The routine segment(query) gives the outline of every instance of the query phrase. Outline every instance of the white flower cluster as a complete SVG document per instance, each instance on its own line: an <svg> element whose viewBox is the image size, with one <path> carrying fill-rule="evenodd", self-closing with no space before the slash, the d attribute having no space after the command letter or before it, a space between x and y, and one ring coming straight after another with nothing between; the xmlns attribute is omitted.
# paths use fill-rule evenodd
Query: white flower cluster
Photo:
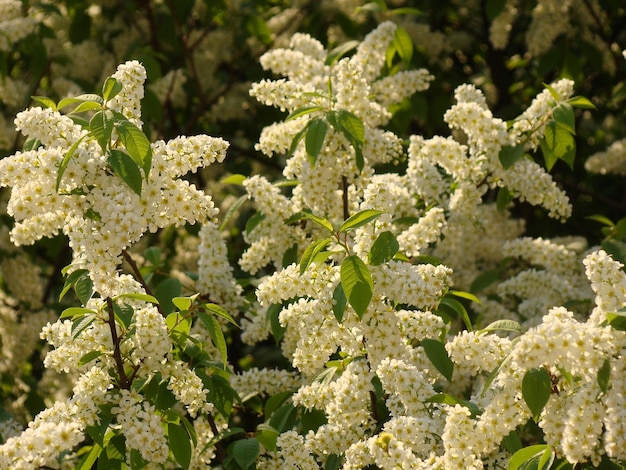
<svg viewBox="0 0 626 470"><path fill-rule="evenodd" d="M622 263L616 261L603 250L599 250L591 253L583 260L585 267L585 272L591 284L592 289L596 295L595 300L596 305L589 321L598 324L602 324L606 319L606 314L616 312L622 309L626 306L626 275L622 269L623 267Z"/></svg>
<svg viewBox="0 0 626 470"><path fill-rule="evenodd" d="M263 131L257 148L270 156L275 152L284 153L290 148L293 138L312 118L323 118L328 111L349 111L358 117L365 125L365 144L362 148L365 166L360 177L371 175L370 165L399 157L400 142L393 133L376 131L376 128L385 124L391 116L387 108L417 91L426 89L432 77L424 70L402 72L376 81L385 62L385 51L393 39L396 26L390 22L385 22L367 36L352 57L342 59L331 65L324 64L327 53L319 41L302 34L294 35L288 49L275 49L264 54L261 59L262 66L289 79L264 80L252 86L251 94L261 102L291 112L301 108L316 106L320 110L292 120L270 126ZM342 215L336 212L339 202L335 191L342 186L342 176L353 180L358 174L354 150L342 134L329 125L324 144L313 167L308 159L302 142L287 164L283 174L289 179L298 179L306 206L315 212L333 217Z"/></svg>
<svg viewBox="0 0 626 470"><path fill-rule="evenodd" d="M217 212L210 197L185 180L178 179L188 172L224 159L227 143L221 139L206 136L180 137L166 143L161 141L152 144L152 170L143 187L141 197L134 192L118 176L107 171L105 159L95 139L84 139L78 146L63 175L59 193L55 190L59 167L67 151L85 132L68 117L48 109L33 108L19 114L16 120L17 127L27 137L39 139L44 146L36 150L17 153L0 161L0 185L13 187L8 210L17 222L11 234L15 244L31 244L40 238L50 236L61 230L69 236L74 253L74 269L85 268L89 270L96 290L105 295L115 290L116 279L110 275L116 272L123 251L141 238L146 230L154 231L170 224L179 225L212 219ZM139 102L143 94L144 69L138 62L132 61L120 66L115 76L125 88L108 104L135 122L140 123Z"/></svg>
<svg viewBox="0 0 626 470"><path fill-rule="evenodd" d="M0 0L0 51L7 52L13 47L15 43L29 35L35 29L36 21L30 17L24 17L22 14L22 2L18 0Z"/></svg>
<svg viewBox="0 0 626 470"><path fill-rule="evenodd" d="M127 453L134 449L140 452L142 458L148 462L159 463L164 463L168 459L169 448L164 428L161 423L161 416L152 405L136 393L125 390L121 390L118 404L110 410L115 415L117 423L126 439Z"/></svg>
<svg viewBox="0 0 626 470"><path fill-rule="evenodd" d="M236 281L233 274L233 267L229 262L226 244L219 232L218 226L211 222L205 222L201 227L199 235L200 242L198 248L198 279L195 285L199 292L210 296L211 301L217 303L228 311L234 311L244 303L242 296L242 288Z"/></svg>
<svg viewBox="0 0 626 470"><path fill-rule="evenodd" d="M605 175L605 174L626 175L626 139L622 139L614 142L604 151L595 153L588 158L585 163L585 169L590 172Z"/></svg>
<svg viewBox="0 0 626 470"><path fill-rule="evenodd" d="M298 389L302 384L302 380L296 373L285 370L277 369L259 369L255 367L232 376L230 380L230 384L240 397L249 397L257 394L262 396L271 395L281 392Z"/></svg>

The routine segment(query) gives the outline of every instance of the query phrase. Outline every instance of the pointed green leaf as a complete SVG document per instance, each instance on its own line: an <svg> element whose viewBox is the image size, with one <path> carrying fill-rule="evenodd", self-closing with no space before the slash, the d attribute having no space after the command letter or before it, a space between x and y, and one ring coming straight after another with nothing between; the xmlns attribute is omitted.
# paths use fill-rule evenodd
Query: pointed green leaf
<svg viewBox="0 0 626 470"><path fill-rule="evenodd" d="M340 324L342 322L346 304L347 304L347 298L341 283L338 283L333 293L333 312L335 317Z"/></svg>
<svg viewBox="0 0 626 470"><path fill-rule="evenodd" d="M227 347L225 338L221 326L215 317L199 310L198 316L206 328L211 338L213 343L218 350L222 359L223 364L226 365L227 359Z"/></svg>
<svg viewBox="0 0 626 470"><path fill-rule="evenodd" d="M547 448L540 456L538 461L537 470L549 470L554 462L555 458L555 452L551 448Z"/></svg>
<svg viewBox="0 0 626 470"><path fill-rule="evenodd" d="M315 118L308 127L305 139L305 147L311 166L314 166L317 158L323 146L328 128L328 124L321 118Z"/></svg>
<svg viewBox="0 0 626 470"><path fill-rule="evenodd" d="M183 469L188 469L191 463L192 451L191 440L184 426L171 422L167 423L168 433L168 441L169 447L176 461L180 464Z"/></svg>
<svg viewBox="0 0 626 470"><path fill-rule="evenodd" d="M307 107L299 108L291 112L285 119L285 121L287 121L292 120L305 115L313 113L317 111L323 110L324 108L320 106L311 106Z"/></svg>
<svg viewBox="0 0 626 470"><path fill-rule="evenodd" d="M622 312L618 312L614 313L612 312L606 312L607 323L614 329L620 331L626 331L626 315Z"/></svg>
<svg viewBox="0 0 626 470"><path fill-rule="evenodd" d="M32 96L31 98L35 101L39 103L45 107L43 108L49 108L53 110L53 111L57 111L57 106L55 102L55 101L48 97L42 96Z"/></svg>
<svg viewBox="0 0 626 470"><path fill-rule="evenodd" d="M454 316L461 318L465 325L468 331L472 331L473 327L467 311L465 307L457 300L449 296L444 296L441 300L437 310L446 310Z"/></svg>
<svg viewBox="0 0 626 470"><path fill-rule="evenodd" d="M63 159L59 167L57 175L56 184L55 190L58 192L63 175L70 161L77 149L80 144L89 134L85 134L74 142L68 150Z"/></svg>
<svg viewBox="0 0 626 470"><path fill-rule="evenodd" d="M244 194L237 199L228 209L219 227L219 232L223 231L226 227L228 223L237 212L242 205L248 200L248 195Z"/></svg>
<svg viewBox="0 0 626 470"><path fill-rule="evenodd" d="M75 320L72 325L71 329L72 339L76 339L80 334L83 331L93 323L96 319L96 315L90 314L81 317Z"/></svg>
<svg viewBox="0 0 626 470"><path fill-rule="evenodd" d="M444 377L447 381L451 383L454 369L454 364L451 360L443 343L439 341L430 339L425 339L420 342L428 358L435 367Z"/></svg>
<svg viewBox="0 0 626 470"><path fill-rule="evenodd" d="M567 103L574 107L584 109L597 109L596 107L591 101L584 97L580 96L575 96L567 100Z"/></svg>
<svg viewBox="0 0 626 470"><path fill-rule="evenodd" d="M264 448L272 452L276 450L276 445L277 439L280 433L274 428L268 424L262 423L257 426L255 436Z"/></svg>
<svg viewBox="0 0 626 470"><path fill-rule="evenodd" d="M143 293L125 293L117 295L112 299L116 300L121 299L126 299L137 300L141 301L155 304L159 304L159 300L152 295Z"/></svg>
<svg viewBox="0 0 626 470"><path fill-rule="evenodd" d="M344 43L336 47L329 52L325 61L325 65L332 65L338 61L342 57L355 48L360 44L359 41L353 40Z"/></svg>
<svg viewBox="0 0 626 470"><path fill-rule="evenodd" d="M239 174L233 174L220 180L221 183L228 184L232 184L236 185L241 186L242 184L247 178L245 175Z"/></svg>
<svg viewBox="0 0 626 470"><path fill-rule="evenodd" d="M102 89L102 96L104 101L108 101L114 98L122 89L122 84L118 80L111 76L105 80Z"/></svg>
<svg viewBox="0 0 626 470"><path fill-rule="evenodd" d="M94 314L98 313L95 310L83 307L70 307L65 309L62 313L59 318L61 319L66 318L76 318L84 316L88 314Z"/></svg>
<svg viewBox="0 0 626 470"><path fill-rule="evenodd" d="M499 153L499 158L502 165L505 169L509 169L519 160L524 156L524 144L519 144L515 146L509 146L509 145L502 147Z"/></svg>
<svg viewBox="0 0 626 470"><path fill-rule="evenodd" d="M552 113L552 117L558 125L572 134L575 134L575 117L573 109L571 105L567 103L560 103L554 107Z"/></svg>
<svg viewBox="0 0 626 470"><path fill-rule="evenodd" d="M548 371L545 367L541 367L528 370L524 376L522 383L522 395L524 400L532 413L534 420L538 421L540 414L550 397L552 384L550 375Z"/></svg>
<svg viewBox="0 0 626 470"><path fill-rule="evenodd" d="M206 310L214 315L218 316L237 327L239 327L237 323L229 313L222 307L214 303L207 303L203 305Z"/></svg>
<svg viewBox="0 0 626 470"><path fill-rule="evenodd" d="M62 290L59 296L59 301L62 300L65 295L76 283L80 278L85 276L89 276L88 270L84 269L78 269L69 274L66 279ZM68 269L71 265L67 266ZM68 271L64 271L64 273Z"/></svg>
<svg viewBox="0 0 626 470"><path fill-rule="evenodd" d="M497 320L491 323L477 332L481 334L490 332L495 331L503 331L519 333L522 329L520 324L513 320L504 319L502 320Z"/></svg>
<svg viewBox="0 0 626 470"><path fill-rule="evenodd" d="M499 279L499 271L496 269L485 271L477 276L471 284L470 289L473 292L478 292L484 289L489 286L495 282Z"/></svg>
<svg viewBox="0 0 626 470"><path fill-rule="evenodd" d="M152 152L149 140L141 129L128 120L120 120L115 122L115 127L122 142L128 153L138 166L143 168L146 179L148 178L151 166Z"/></svg>
<svg viewBox="0 0 626 470"><path fill-rule="evenodd" d="M342 224L339 229L339 233L344 233L364 225L379 217L384 211L370 209L366 209L358 212L354 214L347 219Z"/></svg>
<svg viewBox="0 0 626 470"><path fill-rule="evenodd" d="M380 233L372 245L369 255L369 265L376 266L385 263L392 259L399 250L399 244L394 234L388 230Z"/></svg>
<svg viewBox="0 0 626 470"><path fill-rule="evenodd" d="M626 264L626 243L619 240L613 239L606 239L601 244L601 248L613 257L617 261L621 262L622 264Z"/></svg>
<svg viewBox="0 0 626 470"><path fill-rule="evenodd" d="M313 262L318 254L332 241L329 237L324 239L318 240L310 244L305 250L302 256L300 263L300 275L302 275Z"/></svg>
<svg viewBox="0 0 626 470"><path fill-rule="evenodd" d="M88 273L84 273L75 281L74 288L76 295L80 301L82 305L86 305L91 298L94 292L93 289L93 283Z"/></svg>
<svg viewBox="0 0 626 470"><path fill-rule="evenodd" d="M398 26L395 31L394 36L393 43L397 52L401 59L405 64L409 64L411 60L413 53L413 43L411 38L407 31L403 27Z"/></svg>
<svg viewBox="0 0 626 470"><path fill-rule="evenodd" d="M92 102L101 105L104 103L103 98L96 94L83 94L78 96L63 99L57 104L57 109L60 110L68 106L75 104L79 104L85 102Z"/></svg>
<svg viewBox="0 0 626 470"><path fill-rule="evenodd" d="M353 145L357 143L362 145L364 143L365 133L364 125L361 119L354 114L346 110L339 110L337 113L337 120L340 130Z"/></svg>
<svg viewBox="0 0 626 470"><path fill-rule="evenodd" d="M469 300L478 304L482 304L480 300L477 296L470 292L461 291L457 290L449 290L447 294L447 295L451 295L456 297L463 298L467 300Z"/></svg>
<svg viewBox="0 0 626 470"><path fill-rule="evenodd" d="M550 121L545 127L544 136L540 143L541 148L545 159L546 168L550 171L558 159L565 161L572 169L576 151L576 145L573 135L566 129L560 126L554 121Z"/></svg>
<svg viewBox="0 0 626 470"><path fill-rule="evenodd" d="M327 230L332 233L334 230L331 223L327 219L320 217L308 212L299 213L300 220L305 219L313 221Z"/></svg>
<svg viewBox="0 0 626 470"><path fill-rule="evenodd" d="M236 441L233 445L233 457L242 470L247 470L255 465L256 460L260 452L260 444L258 440L254 438L249 438L247 439L243 439Z"/></svg>
<svg viewBox="0 0 626 470"><path fill-rule="evenodd" d="M75 469L76 470L91 470L98 459L103 449L99 444L96 443L91 446L91 448L88 453L84 456Z"/></svg>
<svg viewBox="0 0 626 470"><path fill-rule="evenodd" d="M82 356L79 360L78 365L82 366L94 360L102 355L104 353L101 351L95 351L95 350L87 353Z"/></svg>
<svg viewBox="0 0 626 470"><path fill-rule="evenodd" d="M361 319L367 308L371 300L373 292L373 283L371 275L365 263L356 254L345 258L341 264L340 271L341 284L345 293L346 298L357 314L358 318Z"/></svg>
<svg viewBox="0 0 626 470"><path fill-rule="evenodd" d="M94 102L88 101L86 101L81 103L67 114L77 114L85 112L94 110L95 109L100 109L103 107L99 104Z"/></svg>
<svg viewBox="0 0 626 470"><path fill-rule="evenodd" d="M543 85L549 92L553 99L557 102L558 102L561 100L560 96L554 87L548 84L544 83L543 84Z"/></svg>
<svg viewBox="0 0 626 470"><path fill-rule="evenodd" d="M91 135L94 137L100 146L104 153L109 146L114 123L113 120L113 113L109 110L102 110L95 113L89 121L89 127Z"/></svg>
<svg viewBox="0 0 626 470"><path fill-rule="evenodd" d="M545 450L549 449L549 446L545 444L539 444L526 447L519 450L510 458L508 470L521 470L523 464L534 457L542 454Z"/></svg>
<svg viewBox="0 0 626 470"><path fill-rule="evenodd" d="M498 212L504 212L510 203L513 199L513 195L511 191L506 187L500 187L498 191L496 203Z"/></svg>
<svg viewBox="0 0 626 470"><path fill-rule="evenodd" d="M298 145L304 136L307 132L310 125L312 121L308 121L306 125L299 131L295 134L292 140L288 153L291 155L295 152Z"/></svg>
<svg viewBox="0 0 626 470"><path fill-rule="evenodd" d="M176 307L181 312L189 310L192 304L194 299L190 297L174 297L173 299L172 297L172 302Z"/></svg>
<svg viewBox="0 0 626 470"><path fill-rule="evenodd" d="M269 321L272 333L272 337L273 336L277 345L283 337L286 330L286 328L280 324L279 315L283 308L282 304L273 304L268 307L266 313L266 317L267 321Z"/></svg>
<svg viewBox="0 0 626 470"><path fill-rule="evenodd" d="M110 149L110 154L107 160L107 162L115 174L121 178L132 191L141 197L142 185L142 176L138 164L128 155L122 151L114 149Z"/></svg>

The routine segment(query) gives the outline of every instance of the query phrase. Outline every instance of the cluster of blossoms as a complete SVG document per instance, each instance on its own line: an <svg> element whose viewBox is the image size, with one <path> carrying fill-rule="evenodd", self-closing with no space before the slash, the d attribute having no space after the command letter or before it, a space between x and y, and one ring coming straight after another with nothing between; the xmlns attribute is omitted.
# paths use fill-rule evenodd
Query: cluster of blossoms
<svg viewBox="0 0 626 470"><path fill-rule="evenodd" d="M10 234L17 245L30 244L43 237L51 236L62 230L69 238L74 254L73 269L88 269L97 291L105 296L116 290L116 279L110 275L117 271L123 251L139 240L145 231L154 231L169 224L179 225L212 219L217 212L210 197L180 177L187 173L224 159L227 145L222 139L205 136L180 137L167 142L159 141L151 145L152 157L152 168L143 185L141 195L136 194L120 177L106 170L106 157L94 138L85 138L85 131L68 117L50 109L32 108L20 113L16 120L17 127L28 138L40 140L42 147L5 158L0 162L0 185L14 187L7 211L18 221ZM113 76L123 87L122 92L107 103L110 108L120 112L135 124L140 125L140 100L143 96L144 67L135 60L120 66ZM64 172L58 193L56 187L60 165L69 149L80 140Z"/></svg>

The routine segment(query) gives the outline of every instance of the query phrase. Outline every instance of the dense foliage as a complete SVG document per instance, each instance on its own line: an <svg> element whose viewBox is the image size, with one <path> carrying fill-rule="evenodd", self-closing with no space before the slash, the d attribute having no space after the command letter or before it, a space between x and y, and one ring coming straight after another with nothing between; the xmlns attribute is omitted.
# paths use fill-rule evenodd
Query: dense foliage
<svg viewBox="0 0 626 470"><path fill-rule="evenodd" d="M626 7L618 0L321 0L0 1L0 469L224 468L229 469L618 469L626 466L626 112Z"/></svg>

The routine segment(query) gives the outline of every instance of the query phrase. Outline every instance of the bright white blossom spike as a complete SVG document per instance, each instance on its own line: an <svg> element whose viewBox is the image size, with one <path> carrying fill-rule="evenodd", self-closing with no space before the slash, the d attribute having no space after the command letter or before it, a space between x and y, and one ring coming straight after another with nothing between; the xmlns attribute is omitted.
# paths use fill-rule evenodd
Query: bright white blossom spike
<svg viewBox="0 0 626 470"><path fill-rule="evenodd" d="M585 168L588 172L605 175L608 174L622 175L626 175L626 139L622 139L614 142L604 151L595 153L588 158L585 163Z"/></svg>
<svg viewBox="0 0 626 470"><path fill-rule="evenodd" d="M14 188L7 209L17 222L10 235L16 244L30 244L43 237L51 236L61 231L67 235L74 255L73 269L88 268L96 290L105 296L116 291L116 279L112 274L117 272L122 252L139 240L146 231L152 232L169 225L180 225L211 220L218 214L211 198L180 177L224 159L228 144L221 139L205 136L179 137L167 142L159 141L151 145L152 155L152 166L149 177L143 181L141 197L114 173L106 171L106 157L92 137L82 140L66 167L60 185L60 193L56 191L59 167L70 147L86 133L68 117L48 109L33 108L19 114L16 120L17 127L28 137L39 139L44 145L36 150L18 153L0 160L0 185ZM107 106L118 111L137 124L140 125L139 103L143 95L144 68L136 60L121 65L115 75L122 85L122 90Z"/></svg>
<svg viewBox="0 0 626 470"><path fill-rule="evenodd" d="M594 309L589 321L599 325L606 320L606 314L620 310L626 306L626 275L622 269L623 264L615 260L603 250L599 250L591 253L583 260L586 275L591 283L591 287L596 295L595 300L596 307Z"/></svg>

